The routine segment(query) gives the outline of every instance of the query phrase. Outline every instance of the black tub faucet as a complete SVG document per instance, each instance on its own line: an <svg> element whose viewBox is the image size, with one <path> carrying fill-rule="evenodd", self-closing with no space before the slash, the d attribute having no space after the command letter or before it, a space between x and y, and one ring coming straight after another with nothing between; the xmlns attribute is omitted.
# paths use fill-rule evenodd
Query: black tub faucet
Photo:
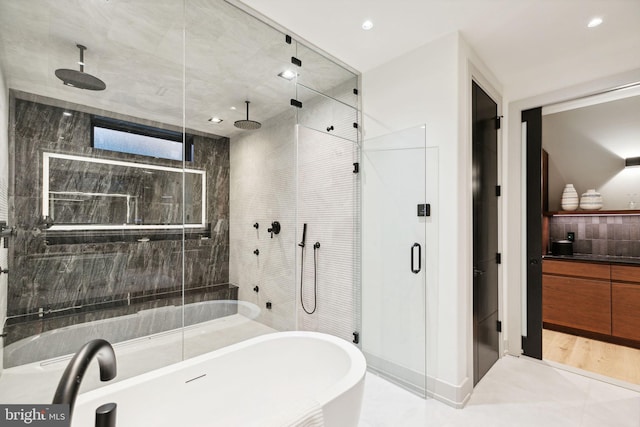
<svg viewBox="0 0 640 427"><path fill-rule="evenodd" d="M117 371L115 353L112 346L108 341L101 339L95 339L85 344L71 359L60 380L53 399L53 404L69 404L69 419L71 420L74 406L81 382L88 367L92 359L97 356L99 367L101 381L108 381L116 377Z"/></svg>

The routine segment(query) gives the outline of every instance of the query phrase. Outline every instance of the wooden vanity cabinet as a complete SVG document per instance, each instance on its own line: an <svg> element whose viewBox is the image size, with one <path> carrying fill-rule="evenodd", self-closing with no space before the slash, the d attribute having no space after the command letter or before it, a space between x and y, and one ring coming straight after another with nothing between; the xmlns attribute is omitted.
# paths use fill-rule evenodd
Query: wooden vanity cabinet
<svg viewBox="0 0 640 427"><path fill-rule="evenodd" d="M611 272L612 302L612 334L617 337L640 341L640 266L611 265Z"/></svg>
<svg viewBox="0 0 640 427"><path fill-rule="evenodd" d="M543 322L547 323L609 335L612 333L611 318L612 309L611 296L610 265L594 263L556 260L543 260Z"/></svg>

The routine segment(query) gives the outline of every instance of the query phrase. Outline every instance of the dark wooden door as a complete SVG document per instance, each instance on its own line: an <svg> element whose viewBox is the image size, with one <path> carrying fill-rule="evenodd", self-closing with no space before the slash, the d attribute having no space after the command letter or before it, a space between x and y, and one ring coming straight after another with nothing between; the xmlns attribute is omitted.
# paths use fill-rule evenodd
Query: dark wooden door
<svg viewBox="0 0 640 427"><path fill-rule="evenodd" d="M497 134L499 123L497 116L497 105L474 81L472 91L472 128L473 136L472 145L473 157L472 161L473 173L473 311L474 375L474 386L480 380L497 360L499 355L498 308L498 205L497 178L498 167Z"/></svg>

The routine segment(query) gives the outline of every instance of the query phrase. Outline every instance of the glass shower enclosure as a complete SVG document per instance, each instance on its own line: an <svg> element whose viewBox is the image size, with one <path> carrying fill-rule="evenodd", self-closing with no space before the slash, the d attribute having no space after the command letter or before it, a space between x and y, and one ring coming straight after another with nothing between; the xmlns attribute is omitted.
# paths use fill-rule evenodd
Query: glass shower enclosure
<svg viewBox="0 0 640 427"><path fill-rule="evenodd" d="M436 362L435 356L437 305L436 285L437 275L437 178L438 148L427 147L424 125L365 140L362 158L363 168L362 200L363 206L362 224L363 270L362 313L363 332L362 349L368 361L369 369L425 398L433 390L429 379Z"/></svg>
<svg viewBox="0 0 640 427"><path fill-rule="evenodd" d="M38 2L10 0L0 4L1 65L9 90L9 144L4 155L9 157L6 228L3 237L8 265L5 287L0 290L7 304L0 314L3 335L0 377L0 403L49 402L70 355L91 339L103 338L115 345L120 380L262 334L286 330L310 330L330 333L352 341L359 331L360 177L352 172L360 157L357 74L225 1L200 2L144 1L79 3L69 0ZM63 84L54 74L55 68L76 68L80 43L84 46L84 71L104 80L107 89L95 92ZM233 125L244 119L260 123L259 130L244 130ZM96 374L84 379L82 391L101 386ZM44 58L28 69L21 68L26 58ZM308 232L305 252L299 245L305 223ZM308 315L301 305L317 309Z"/></svg>

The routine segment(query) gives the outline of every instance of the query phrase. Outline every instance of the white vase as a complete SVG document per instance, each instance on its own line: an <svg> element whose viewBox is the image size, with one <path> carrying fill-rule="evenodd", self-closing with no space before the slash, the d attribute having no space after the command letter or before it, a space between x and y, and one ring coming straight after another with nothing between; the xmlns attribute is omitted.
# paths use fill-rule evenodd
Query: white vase
<svg viewBox="0 0 640 427"><path fill-rule="evenodd" d="M586 210L600 210L603 206L603 199L600 193L599 193L594 189L588 189L587 192L583 193L581 199L580 204L580 208Z"/></svg>
<svg viewBox="0 0 640 427"><path fill-rule="evenodd" d="M577 209L579 205L579 201L578 194L576 190L572 184L566 184L562 194L561 204L562 210L569 211L573 211Z"/></svg>

